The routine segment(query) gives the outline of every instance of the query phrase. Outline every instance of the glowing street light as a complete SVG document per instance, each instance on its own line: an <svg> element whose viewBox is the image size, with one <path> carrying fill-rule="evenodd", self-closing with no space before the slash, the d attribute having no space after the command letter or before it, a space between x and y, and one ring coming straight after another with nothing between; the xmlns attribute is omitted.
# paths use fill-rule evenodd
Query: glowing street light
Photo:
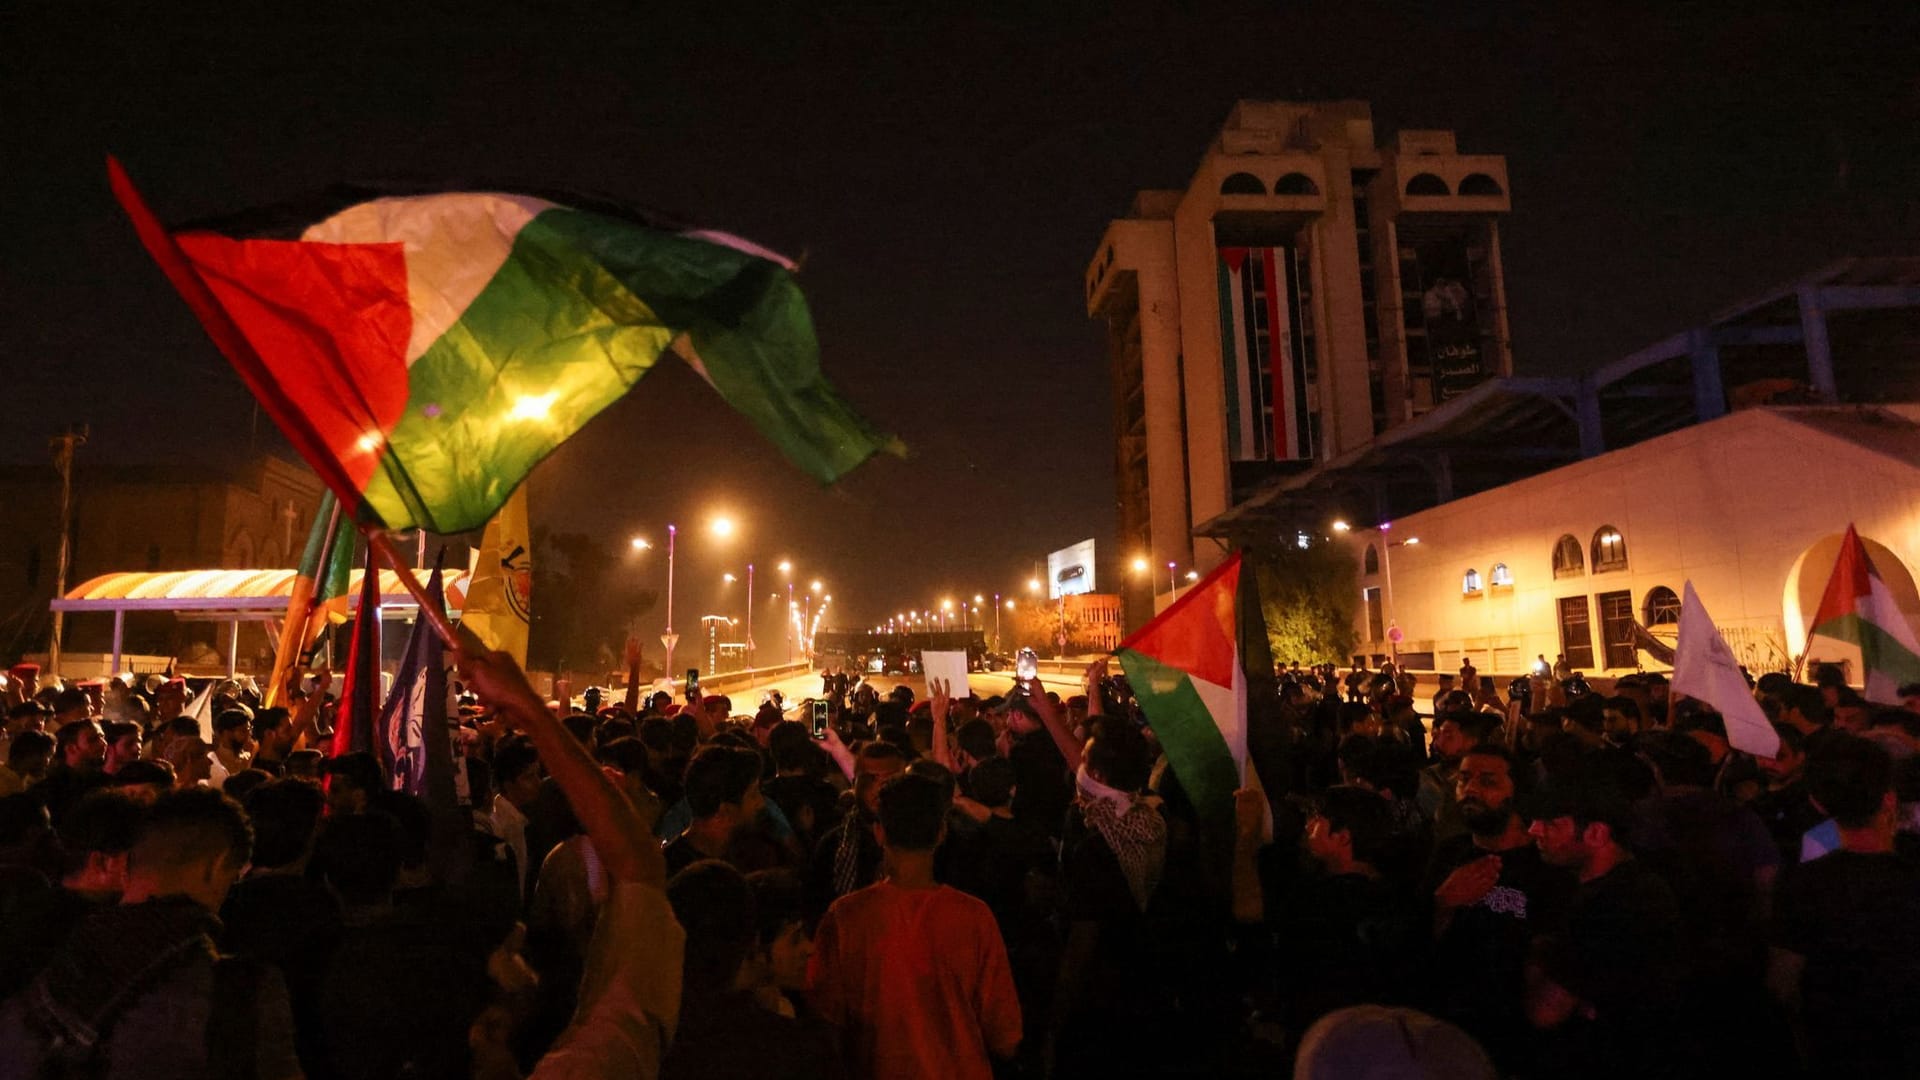
<svg viewBox="0 0 1920 1080"><path fill-rule="evenodd" d="M650 542L645 538L640 536L635 536L631 538L630 545L632 550L639 551L651 550L652 546Z"/></svg>
<svg viewBox="0 0 1920 1080"><path fill-rule="evenodd" d="M723 573L723 584L733 584L738 580L735 575L730 572Z"/></svg>
<svg viewBox="0 0 1920 1080"><path fill-rule="evenodd" d="M1148 559L1144 556L1136 556L1131 563L1132 570L1136 573L1144 573L1148 571L1150 565Z"/></svg>
<svg viewBox="0 0 1920 1080"><path fill-rule="evenodd" d="M714 535L723 539L729 538L736 532L736 524L731 518L725 515L721 515L711 519L710 528Z"/></svg>

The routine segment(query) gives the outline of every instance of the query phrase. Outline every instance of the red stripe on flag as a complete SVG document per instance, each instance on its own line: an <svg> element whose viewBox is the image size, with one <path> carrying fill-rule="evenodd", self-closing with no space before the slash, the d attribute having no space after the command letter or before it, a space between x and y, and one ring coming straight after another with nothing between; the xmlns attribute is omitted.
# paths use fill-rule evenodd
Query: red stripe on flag
<svg viewBox="0 0 1920 1080"><path fill-rule="evenodd" d="M1295 444L1290 435L1293 390L1285 329L1281 321L1280 292L1284 281L1275 255L1276 249L1270 247L1262 249L1266 279L1266 295L1269 361L1269 372L1272 386L1273 442L1271 457L1278 460L1289 460L1296 456Z"/></svg>
<svg viewBox="0 0 1920 1080"><path fill-rule="evenodd" d="M357 491L363 490L377 467L386 438L404 413L408 392L405 348L413 325L402 244L327 244L292 241L240 240L209 234L184 234L175 238L195 270L263 360L275 395L301 414Z"/></svg>
<svg viewBox="0 0 1920 1080"><path fill-rule="evenodd" d="M305 386L283 386L274 367L270 366L186 253L149 208L116 158L108 157L109 188L129 218L141 242L218 347L305 460L344 503L355 508L357 518L369 518L362 496L364 477L357 483L333 448L334 444L290 395L305 393ZM409 333L411 313L401 326L398 339L399 375L404 400L405 379L404 346ZM299 307L279 313L283 321L297 322L301 316ZM406 299L403 261L399 279L400 297ZM390 317L375 320L383 326L390 324ZM313 297L300 297L303 304Z"/></svg>
<svg viewBox="0 0 1920 1080"><path fill-rule="evenodd" d="M1854 525L1850 523L1841 543L1835 567L1810 626L1817 628L1828 621L1857 612L1857 601L1871 593L1870 575L1873 571L1871 561L1857 535Z"/></svg>
<svg viewBox="0 0 1920 1080"><path fill-rule="evenodd" d="M1241 553L1236 553L1200 581L1194 584L1173 604L1121 643L1120 648L1135 650L1167 666L1183 670L1190 675L1221 686L1232 686L1237 653L1237 588L1243 565Z"/></svg>

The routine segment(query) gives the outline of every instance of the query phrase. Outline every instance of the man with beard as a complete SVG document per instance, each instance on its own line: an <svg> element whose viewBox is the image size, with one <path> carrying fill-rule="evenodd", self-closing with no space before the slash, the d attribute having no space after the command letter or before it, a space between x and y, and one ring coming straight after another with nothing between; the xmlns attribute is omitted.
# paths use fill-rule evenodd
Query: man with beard
<svg viewBox="0 0 1920 1080"><path fill-rule="evenodd" d="M1530 1041L1525 1011L1525 964L1532 937L1553 920L1575 887L1572 873L1546 864L1531 839L1518 805L1529 775L1503 747L1482 745L1467 749L1461 756L1455 782L1458 810L1468 832L1437 843L1426 892L1433 897L1434 939L1432 1005L1438 1014L1457 1023L1477 1037L1506 1071L1526 1071Z"/></svg>

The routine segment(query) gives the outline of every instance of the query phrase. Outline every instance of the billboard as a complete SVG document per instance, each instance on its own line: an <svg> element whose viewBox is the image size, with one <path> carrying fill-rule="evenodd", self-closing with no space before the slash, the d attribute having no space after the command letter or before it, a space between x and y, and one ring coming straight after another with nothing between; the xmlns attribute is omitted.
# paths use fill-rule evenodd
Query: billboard
<svg viewBox="0 0 1920 1080"><path fill-rule="evenodd" d="M1092 593L1095 588L1095 540L1090 538L1049 554L1047 558L1047 586L1049 599L1057 599L1063 596Z"/></svg>

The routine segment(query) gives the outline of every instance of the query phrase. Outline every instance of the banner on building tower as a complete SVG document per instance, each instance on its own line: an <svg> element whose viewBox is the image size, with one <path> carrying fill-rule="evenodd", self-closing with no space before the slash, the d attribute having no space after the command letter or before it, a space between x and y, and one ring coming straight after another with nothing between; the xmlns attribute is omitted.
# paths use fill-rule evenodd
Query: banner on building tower
<svg viewBox="0 0 1920 1080"><path fill-rule="evenodd" d="M1229 458L1236 461L1309 460L1312 456L1305 363L1300 341L1293 249L1286 247L1226 247L1219 249L1219 278L1223 365L1228 421Z"/></svg>

